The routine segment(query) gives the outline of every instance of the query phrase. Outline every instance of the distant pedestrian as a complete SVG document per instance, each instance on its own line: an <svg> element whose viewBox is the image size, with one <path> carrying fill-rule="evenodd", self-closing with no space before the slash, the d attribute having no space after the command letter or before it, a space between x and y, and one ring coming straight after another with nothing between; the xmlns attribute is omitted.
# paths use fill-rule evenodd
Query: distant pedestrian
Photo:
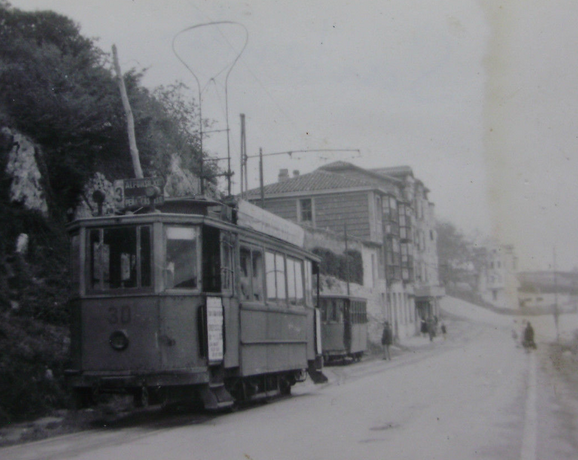
<svg viewBox="0 0 578 460"><path fill-rule="evenodd" d="M384 324L381 341L384 351L384 355L383 360L391 360L390 351L390 346L392 345L393 339L392 330L390 326L387 320Z"/></svg>
<svg viewBox="0 0 578 460"><path fill-rule="evenodd" d="M426 322L425 319L422 318L421 321L420 330L423 336L425 337L428 332L428 327Z"/></svg>
<svg viewBox="0 0 578 460"><path fill-rule="evenodd" d="M523 341L523 345L526 349L531 348L536 349L537 347L534 340L534 330L529 320L524 331Z"/></svg>
<svg viewBox="0 0 578 460"><path fill-rule="evenodd" d="M446 324L442 322L441 325L441 331L444 339L445 341L446 337L447 330L445 325Z"/></svg>
<svg viewBox="0 0 578 460"><path fill-rule="evenodd" d="M436 334L435 329L435 324L432 318L430 318L427 322L427 333L428 331L430 341L432 341Z"/></svg>

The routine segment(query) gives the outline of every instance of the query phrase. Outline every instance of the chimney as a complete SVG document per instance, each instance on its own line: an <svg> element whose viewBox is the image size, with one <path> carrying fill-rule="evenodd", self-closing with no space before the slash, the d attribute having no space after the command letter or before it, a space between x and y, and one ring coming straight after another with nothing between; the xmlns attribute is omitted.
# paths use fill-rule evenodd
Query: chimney
<svg viewBox="0 0 578 460"><path fill-rule="evenodd" d="M298 170L294 170L293 173L293 177L299 177L300 173L300 171Z"/></svg>
<svg viewBox="0 0 578 460"><path fill-rule="evenodd" d="M279 182L283 182L289 179L289 176L288 169L280 169L279 171L278 180Z"/></svg>

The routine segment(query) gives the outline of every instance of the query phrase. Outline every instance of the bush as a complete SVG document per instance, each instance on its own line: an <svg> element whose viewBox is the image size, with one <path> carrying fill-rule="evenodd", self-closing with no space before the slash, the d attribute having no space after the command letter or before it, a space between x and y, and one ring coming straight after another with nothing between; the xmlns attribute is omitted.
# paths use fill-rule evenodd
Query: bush
<svg viewBox="0 0 578 460"><path fill-rule="evenodd" d="M316 247L311 251L321 258L320 267L320 273L323 275L333 276L343 281L347 281L359 284L363 284L363 266L361 254L357 251L353 250L348 250L344 255L336 254L328 249Z"/></svg>
<svg viewBox="0 0 578 460"><path fill-rule="evenodd" d="M26 419L46 413L53 409L65 407L67 403L67 394L64 384L63 371L68 359L69 347L68 329L60 326L53 326L28 318L15 317L5 312L0 319L0 349L4 350L0 357L0 425Z"/></svg>

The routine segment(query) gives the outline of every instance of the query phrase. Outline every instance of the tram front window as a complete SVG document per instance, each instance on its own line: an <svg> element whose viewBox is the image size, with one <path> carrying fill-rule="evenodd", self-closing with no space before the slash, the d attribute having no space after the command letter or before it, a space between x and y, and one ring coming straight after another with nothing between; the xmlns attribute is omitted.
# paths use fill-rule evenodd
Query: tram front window
<svg viewBox="0 0 578 460"><path fill-rule="evenodd" d="M175 288L194 289L198 288L198 241L199 233L198 228L190 227L166 227L165 232L166 244L165 285L167 289Z"/></svg>
<svg viewBox="0 0 578 460"><path fill-rule="evenodd" d="M90 230L90 270L91 278L89 286L93 289L100 290L151 287L151 248L150 227L146 226L139 227L127 227L96 229Z"/></svg>

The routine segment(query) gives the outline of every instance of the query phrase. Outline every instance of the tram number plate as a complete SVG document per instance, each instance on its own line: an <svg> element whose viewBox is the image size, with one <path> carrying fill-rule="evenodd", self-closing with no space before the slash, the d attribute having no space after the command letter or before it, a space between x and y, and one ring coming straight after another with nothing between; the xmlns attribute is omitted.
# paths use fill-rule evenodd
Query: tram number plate
<svg viewBox="0 0 578 460"><path fill-rule="evenodd" d="M121 324L125 325L130 323L131 319L131 311L129 306L122 306L120 307L109 307L108 312L108 322L112 325Z"/></svg>

